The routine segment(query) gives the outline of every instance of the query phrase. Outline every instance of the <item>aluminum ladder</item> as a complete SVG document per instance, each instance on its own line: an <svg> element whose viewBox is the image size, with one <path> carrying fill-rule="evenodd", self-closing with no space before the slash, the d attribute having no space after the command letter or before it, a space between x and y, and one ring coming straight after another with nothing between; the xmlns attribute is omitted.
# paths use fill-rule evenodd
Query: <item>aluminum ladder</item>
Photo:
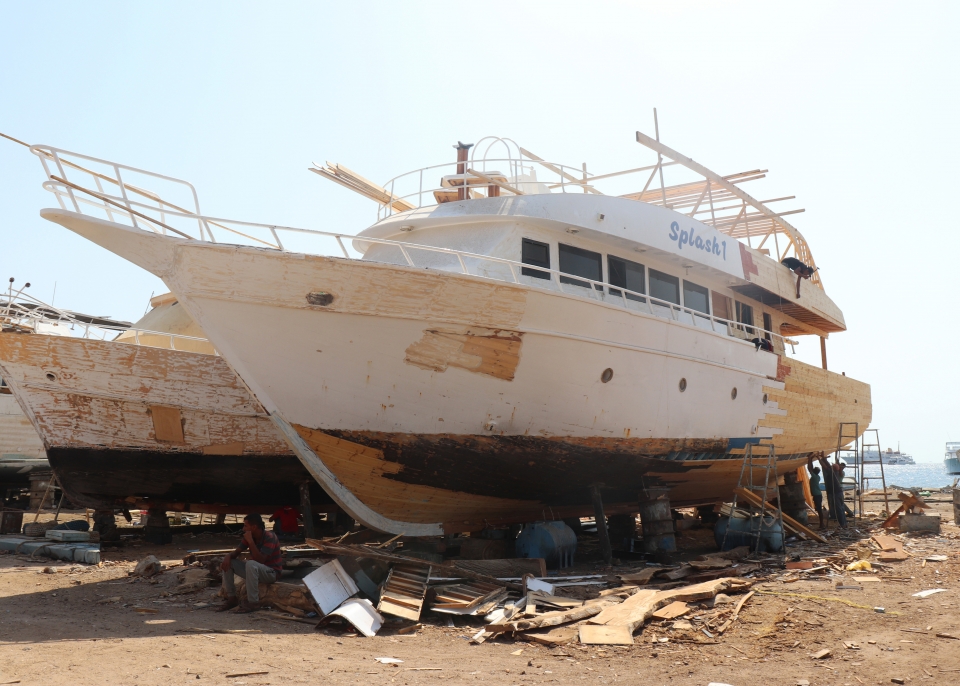
<svg viewBox="0 0 960 686"><path fill-rule="evenodd" d="M755 540L751 548L751 554L758 554L761 537L764 531L763 518L769 510L765 505L774 508L768 501L769 490L775 491L777 496L776 517L779 524L783 543L780 553L782 561L786 556L786 532L784 528L778 487L779 479L775 448L772 444L761 447L769 449L766 455L753 456L753 444L747 443L745 450L737 486L753 493L762 500L760 508L749 502L747 508L752 521L755 513L759 513L760 521L756 532L749 530L747 535ZM721 545L721 550L725 550L727 537L730 531L730 521L734 520L738 505L738 494L735 489L728 522ZM761 485L756 484L755 471L763 471L763 480Z"/></svg>
<svg viewBox="0 0 960 686"><path fill-rule="evenodd" d="M863 506L861 480L863 475L862 462L862 453L860 447L859 422L840 422L838 428L837 448L834 454L834 463L840 463L841 453L847 453L843 456L848 459L848 466L852 466L854 480L857 486L857 490L853 495L853 516L862 518ZM845 492L841 490L843 495L842 502L837 503L837 507L844 507L846 498ZM827 475L822 475L824 487L828 484ZM831 511L830 516L838 520L837 515Z"/></svg>
<svg viewBox="0 0 960 686"><path fill-rule="evenodd" d="M869 489L871 481L880 481L882 485L883 489L886 516L890 515L890 507L887 493L882 452L881 452L878 429L865 429L861 442L861 467L859 480L861 511L863 508L864 496L865 492ZM866 453L868 448L876 448L878 456L880 471L880 476L866 476L865 471L865 465L862 460ZM867 443L867 435L873 433L873 442Z"/></svg>

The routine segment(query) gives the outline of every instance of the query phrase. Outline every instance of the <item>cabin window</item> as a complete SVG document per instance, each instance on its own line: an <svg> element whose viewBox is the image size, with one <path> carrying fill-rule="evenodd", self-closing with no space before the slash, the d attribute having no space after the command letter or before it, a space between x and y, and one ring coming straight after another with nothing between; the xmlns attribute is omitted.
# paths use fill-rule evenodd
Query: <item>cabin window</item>
<svg viewBox="0 0 960 686"><path fill-rule="evenodd" d="M645 269L644 265L617 257L608 254L608 284L638 293L646 293L645 282ZM628 292L625 298L645 303L646 299ZM609 293L614 296L621 296L622 291L614 288L609 288Z"/></svg>
<svg viewBox="0 0 960 686"><path fill-rule="evenodd" d="M650 291L650 295L654 298L675 304L680 306L680 297L679 278L653 269L649 270Z"/></svg>
<svg viewBox="0 0 960 686"><path fill-rule="evenodd" d="M764 338L771 341L771 332L773 328L772 318L770 314L764 311L763 316L763 328L766 330L764 334Z"/></svg>
<svg viewBox="0 0 960 686"><path fill-rule="evenodd" d="M752 307L738 301L735 301L736 311L736 317L737 321L745 326L744 331L749 334L753 334L754 332L753 328L754 323Z"/></svg>
<svg viewBox="0 0 960 686"><path fill-rule="evenodd" d="M550 248L549 244L544 243L525 238L522 241L522 263L527 264L546 269L550 269ZM534 269L522 268L521 275L550 280L551 276L549 272Z"/></svg>
<svg viewBox="0 0 960 686"><path fill-rule="evenodd" d="M715 291L712 291L712 299L714 315L725 320L734 320L733 310L733 306L731 298Z"/></svg>
<svg viewBox="0 0 960 686"><path fill-rule="evenodd" d="M596 281L602 281L602 254L560 243L559 248L559 271L563 273L582 277ZM587 288L591 287L588 282L561 276L560 279L561 283L571 284Z"/></svg>
<svg viewBox="0 0 960 686"><path fill-rule="evenodd" d="M709 315L710 313L708 289L688 281L684 280L683 285L683 301L685 307Z"/></svg>

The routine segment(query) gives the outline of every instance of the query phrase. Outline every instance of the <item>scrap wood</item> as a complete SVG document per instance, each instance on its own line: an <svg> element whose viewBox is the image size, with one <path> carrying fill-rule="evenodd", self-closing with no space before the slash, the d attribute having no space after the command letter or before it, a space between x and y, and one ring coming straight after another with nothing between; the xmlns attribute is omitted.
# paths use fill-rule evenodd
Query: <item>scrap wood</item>
<svg viewBox="0 0 960 686"><path fill-rule="evenodd" d="M632 633L650 618L655 611L674 601L691 602L709 599L721 592L744 590L752 586L751 582L735 578L725 578L667 591L643 590L618 605L610 608L590 619L590 623L628 626Z"/></svg>
<svg viewBox="0 0 960 686"><path fill-rule="evenodd" d="M674 601L664 606L652 613L652 617L667 620L674 619L688 613L691 609L688 603L680 601Z"/></svg>
<svg viewBox="0 0 960 686"><path fill-rule="evenodd" d="M557 626L588 618L601 613L604 609L604 603L596 603L569 610L545 613L532 618L489 625L486 630L492 633L500 633L524 631L540 628Z"/></svg>
<svg viewBox="0 0 960 686"><path fill-rule="evenodd" d="M898 521L899 515L907 512L913 508L918 507L922 509L929 509L930 506L925 503L920 497L913 494L899 493L898 497L901 501L901 505L881 524L881 528L892 528L898 526Z"/></svg>
<svg viewBox="0 0 960 686"><path fill-rule="evenodd" d="M243 677L247 676L264 675L269 674L269 671L254 671L250 672L238 673L228 674L224 676L227 678Z"/></svg>
<svg viewBox="0 0 960 686"><path fill-rule="evenodd" d="M427 567L425 571L421 566L405 564L396 564L391 569L384 583L377 609L380 612L415 621L419 620L428 585L431 568Z"/></svg>
<svg viewBox="0 0 960 686"><path fill-rule="evenodd" d="M734 608L733 612L729 619L718 629L718 633L721 634L737 619L740 611L744 604L754 595L756 591L751 590L740 599Z"/></svg>
<svg viewBox="0 0 960 686"><path fill-rule="evenodd" d="M510 582L505 582L490 576L459 567L453 564L442 563L435 563L424 560L387 553L379 550L375 550L363 545L350 545L332 543L314 539L306 539L307 543L321 550L334 555L346 555L380 560L397 564L406 564L432 568L436 572L443 572L454 578L467 578L477 581L505 586L511 590L523 592L522 585Z"/></svg>
<svg viewBox="0 0 960 686"><path fill-rule="evenodd" d="M635 593L639 590L639 587L635 585L626 585L615 588L602 590L599 592L599 596L602 597L610 595L631 595Z"/></svg>
<svg viewBox="0 0 960 686"><path fill-rule="evenodd" d="M827 543L827 540L811 529L784 513L779 512L785 527L790 530L804 537L810 538L822 543ZM764 509L777 512L776 508L768 502L764 502L761 497L749 490L744 488L736 488L735 493L755 506L760 507L761 503Z"/></svg>
<svg viewBox="0 0 960 686"><path fill-rule="evenodd" d="M689 564L682 564L679 568L663 572L656 575L657 577L666 579L671 581L675 581L686 578L692 574L694 570Z"/></svg>
<svg viewBox="0 0 960 686"><path fill-rule="evenodd" d="M579 626L579 639L581 644L590 645L634 645L632 633L624 626L612 626L583 624Z"/></svg>
<svg viewBox="0 0 960 686"><path fill-rule="evenodd" d="M495 597L503 598L508 594L504 586L474 582L476 583L455 584L433 587L434 599L430 605L431 609L454 609L471 610L490 601Z"/></svg>
<svg viewBox="0 0 960 686"><path fill-rule="evenodd" d="M881 551L902 551L904 546L902 542L889 535L880 534L872 536L872 541L878 545Z"/></svg>
<svg viewBox="0 0 960 686"><path fill-rule="evenodd" d="M617 575L623 583L647 584L657 572L661 571L661 568L647 567L635 573L621 574Z"/></svg>
<svg viewBox="0 0 960 686"><path fill-rule="evenodd" d="M552 647L563 645L578 637L578 629L574 626L560 626L545 632L527 632L519 634L519 638Z"/></svg>
<svg viewBox="0 0 960 686"><path fill-rule="evenodd" d="M706 559L700 560L693 560L688 563L694 570L708 570L728 568L733 565L733 560L727 558L713 557L706 557Z"/></svg>

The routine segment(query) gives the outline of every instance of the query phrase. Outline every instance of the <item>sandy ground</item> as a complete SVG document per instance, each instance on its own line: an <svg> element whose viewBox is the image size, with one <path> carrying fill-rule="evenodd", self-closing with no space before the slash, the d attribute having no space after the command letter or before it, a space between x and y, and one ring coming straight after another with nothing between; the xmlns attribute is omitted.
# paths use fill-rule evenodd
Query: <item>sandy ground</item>
<svg viewBox="0 0 960 686"><path fill-rule="evenodd" d="M397 635L401 623L388 623L376 638L357 637L345 627L315 628L311 625L264 616L219 614L197 604L215 603L216 588L187 595L169 595L181 557L189 550L231 547L236 539L231 536L178 536L170 546L129 545L106 555L100 568L39 561L15 554L0 555L0 684L176 684L395 683L484 682L502 684L554 683L731 684L736 686L789 684L878 684L903 683L960 684L960 640L935 637L938 632L960 637L960 536L948 504L937 506L945 514L942 535L907 538L906 550L915 556L880 573L881 583L862 583L863 590L836 590L837 578L789 582L791 575L775 569L764 578L727 633L712 639L697 631L671 631L666 625L650 624L635 635L635 646L598 647L570 644L554 649L506 636L477 646L467 640L482 626L482 620L459 618L451 628L446 617L425 612L421 631L413 635ZM154 580L130 579L135 562L152 552L172 567ZM710 546L707 532L690 532L681 541L690 555ZM577 572L605 574L643 566L625 561L613 569L589 562L579 564ZM871 534L862 526L859 535L831 539L833 550L853 549ZM806 557L823 557L826 547L804 546L791 549ZM948 589L923 600L910 594L934 587ZM404 661L396 666L379 664L374 657L396 657ZM947 562L924 562L925 555L947 554ZM827 647L832 656L816 660L810 656ZM846 573L843 583L856 586L856 574ZM589 555L591 544L585 543L580 559Z"/></svg>

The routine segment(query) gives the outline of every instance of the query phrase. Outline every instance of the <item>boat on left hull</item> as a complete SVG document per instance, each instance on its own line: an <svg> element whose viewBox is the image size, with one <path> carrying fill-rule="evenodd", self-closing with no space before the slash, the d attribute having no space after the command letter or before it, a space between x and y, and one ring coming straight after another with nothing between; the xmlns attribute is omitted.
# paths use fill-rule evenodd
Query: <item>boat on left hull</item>
<svg viewBox="0 0 960 686"><path fill-rule="evenodd" d="M44 443L51 466L67 496L78 505L96 509L151 507L198 512L266 511L300 502L299 485L310 481L312 504L332 503L289 448L261 406L218 355L131 344L136 342L211 348L206 341L130 330L115 341L47 335L6 329L0 333L0 373Z"/></svg>

